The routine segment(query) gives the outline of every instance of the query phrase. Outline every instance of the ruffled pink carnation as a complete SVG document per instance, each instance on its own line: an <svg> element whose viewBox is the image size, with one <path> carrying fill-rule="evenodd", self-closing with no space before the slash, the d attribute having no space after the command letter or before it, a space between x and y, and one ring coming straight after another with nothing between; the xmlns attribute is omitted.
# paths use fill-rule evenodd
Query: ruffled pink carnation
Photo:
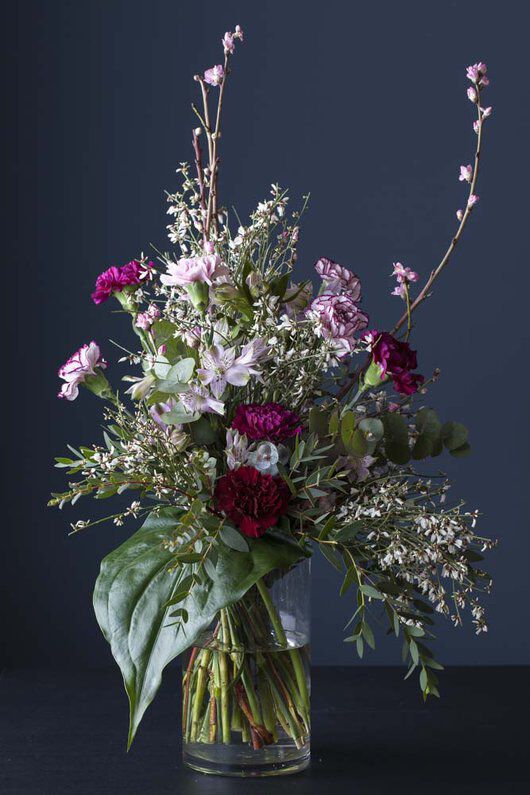
<svg viewBox="0 0 530 795"><path fill-rule="evenodd" d="M91 297L96 305L103 303L115 292L121 292L126 286L133 285L138 285L145 278L148 271L152 266L152 262L142 264L134 260L121 267L112 266L97 277L95 289Z"/></svg>
<svg viewBox="0 0 530 795"><path fill-rule="evenodd" d="M231 427L241 434L245 434L249 439L279 443L302 432L302 424L298 415L278 403L268 403L264 404L240 404L237 408Z"/></svg>
<svg viewBox="0 0 530 795"><path fill-rule="evenodd" d="M359 308L349 293L338 295L326 293L316 298L312 303L308 314L316 323L316 333L325 339L333 341L336 358L340 359L349 354L354 348L358 332L366 327L368 323L368 317Z"/></svg>
<svg viewBox="0 0 530 795"><path fill-rule="evenodd" d="M58 371L58 376L65 381L61 388L58 397L72 401L76 399L79 393L79 385L84 382L87 377L97 375L97 368L104 369L107 367L107 363L101 356L100 348L94 340L89 343L84 345L74 353Z"/></svg>
<svg viewBox="0 0 530 795"><path fill-rule="evenodd" d="M214 279L226 273L226 268L221 262L219 255L215 254L210 254L202 257L182 258L176 263L168 263L168 273L160 276L161 282L167 286L186 286L195 282L201 282L211 285Z"/></svg>
<svg viewBox="0 0 530 795"><path fill-rule="evenodd" d="M326 293L330 293L337 294L343 292L347 292L354 301L358 301L361 297L361 286L359 278L345 267L326 257L321 257L315 265L315 269L325 284Z"/></svg>

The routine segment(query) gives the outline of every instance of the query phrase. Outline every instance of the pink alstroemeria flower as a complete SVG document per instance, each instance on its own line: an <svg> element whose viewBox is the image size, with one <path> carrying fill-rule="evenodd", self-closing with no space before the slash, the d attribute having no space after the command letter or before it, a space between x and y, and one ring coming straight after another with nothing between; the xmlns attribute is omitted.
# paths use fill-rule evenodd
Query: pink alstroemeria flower
<svg viewBox="0 0 530 795"><path fill-rule="evenodd" d="M188 411L192 412L207 413L216 413L220 415L224 415L224 403L212 397L206 389L197 386L190 389L190 391L180 395L180 401Z"/></svg>
<svg viewBox="0 0 530 795"><path fill-rule="evenodd" d="M107 363L101 356L100 348L94 340L89 343L84 345L76 351L58 371L59 377L65 381L57 397L73 401L78 397L79 391L79 385L83 383L88 376L96 376L98 368L101 370L107 367Z"/></svg>
<svg viewBox="0 0 530 795"><path fill-rule="evenodd" d="M261 372L254 366L263 357L267 349L262 340L256 339L244 346L240 356L236 357L235 347L225 348L219 344L214 345L203 353L201 357L202 368L198 369L198 375L202 384L209 386L215 398L220 398L226 389L227 383L236 386L243 386L247 384L251 375L259 377Z"/></svg>

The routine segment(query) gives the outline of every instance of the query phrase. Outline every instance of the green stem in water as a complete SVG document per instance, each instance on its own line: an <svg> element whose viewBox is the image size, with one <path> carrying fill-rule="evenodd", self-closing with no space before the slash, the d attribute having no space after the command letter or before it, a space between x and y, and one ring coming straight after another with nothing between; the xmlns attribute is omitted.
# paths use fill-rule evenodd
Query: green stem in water
<svg viewBox="0 0 530 795"><path fill-rule="evenodd" d="M274 605L269 592L262 579L259 579L256 584L261 597L266 608L279 643L283 647L288 648L287 638L278 613ZM297 648L290 648L289 653L293 666L300 695L305 709L309 712L309 697L306 678L303 663Z"/></svg>
<svg viewBox="0 0 530 795"><path fill-rule="evenodd" d="M192 723L190 737L191 741L195 741L198 738L200 714L208 677L208 668L211 656L211 651L204 649L199 656L198 661L199 661L195 692L195 696L192 711Z"/></svg>

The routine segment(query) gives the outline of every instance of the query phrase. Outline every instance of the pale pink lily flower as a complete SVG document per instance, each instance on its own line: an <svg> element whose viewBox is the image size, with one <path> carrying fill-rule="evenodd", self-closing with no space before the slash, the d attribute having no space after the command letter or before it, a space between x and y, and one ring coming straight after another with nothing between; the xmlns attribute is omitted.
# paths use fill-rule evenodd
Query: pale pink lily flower
<svg viewBox="0 0 530 795"><path fill-rule="evenodd" d="M471 208L479 201L479 196L474 194L469 195L468 203L468 207Z"/></svg>
<svg viewBox="0 0 530 795"><path fill-rule="evenodd" d="M208 69L204 73L204 81L208 84L215 87L220 85L223 80L225 75L224 68L220 63Z"/></svg>
<svg viewBox="0 0 530 795"><path fill-rule="evenodd" d="M208 386L216 398L220 398L226 389L227 383L236 386L245 386L252 375L260 377L260 371L254 367L258 361L268 349L261 340L257 339L244 346L240 356L236 357L235 347L225 348L221 344L216 344L202 353L201 360L202 367L197 372L202 384Z"/></svg>
<svg viewBox="0 0 530 795"><path fill-rule="evenodd" d="M167 286L179 286L184 287L195 282L201 282L211 285L214 279L226 272L226 268L222 263L220 257L216 254L211 253L202 257L182 258L176 263L172 262L168 264L168 274L161 274L160 279L162 283Z"/></svg>
<svg viewBox="0 0 530 795"><path fill-rule="evenodd" d="M466 165L461 165L460 170L459 181L466 181L470 184L473 174L473 168L471 164Z"/></svg>
<svg viewBox="0 0 530 795"><path fill-rule="evenodd" d="M214 398L202 387L197 386L190 389L190 391L180 395L180 401L188 411L192 412L224 414L224 403Z"/></svg>
<svg viewBox="0 0 530 795"><path fill-rule="evenodd" d="M94 340L89 343L84 345L76 351L58 371L59 378L65 381L60 390L58 397L73 401L78 397L79 391L79 385L83 383L88 376L93 376L97 375L99 370L105 369L108 365L106 361L102 358L99 346Z"/></svg>

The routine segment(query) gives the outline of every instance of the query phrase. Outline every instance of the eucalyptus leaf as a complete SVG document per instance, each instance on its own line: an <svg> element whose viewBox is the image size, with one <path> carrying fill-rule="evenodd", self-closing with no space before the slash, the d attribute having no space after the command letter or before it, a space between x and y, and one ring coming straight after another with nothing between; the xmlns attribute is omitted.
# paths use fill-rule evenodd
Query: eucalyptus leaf
<svg viewBox="0 0 530 795"><path fill-rule="evenodd" d="M229 525L224 525L220 530L219 534L225 545L234 550L241 552L248 552L249 548L248 544L243 535L233 527Z"/></svg>
<svg viewBox="0 0 530 795"><path fill-rule="evenodd" d="M448 450L451 451L455 450L464 446L467 441L468 436L468 432L466 428L463 424L455 422L446 422L442 427L442 438L445 445Z"/></svg>

